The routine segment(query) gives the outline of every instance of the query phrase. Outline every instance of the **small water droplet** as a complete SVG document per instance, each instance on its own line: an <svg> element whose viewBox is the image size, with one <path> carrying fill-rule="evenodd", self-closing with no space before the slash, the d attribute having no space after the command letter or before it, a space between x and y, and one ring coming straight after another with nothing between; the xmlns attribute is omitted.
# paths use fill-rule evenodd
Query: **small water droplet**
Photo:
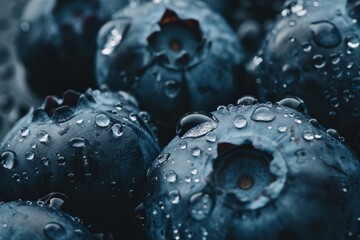
<svg viewBox="0 0 360 240"><path fill-rule="evenodd" d="M37 135L38 140L42 143L44 143L48 141L49 136L47 132L43 130L42 130L38 132Z"/></svg>
<svg viewBox="0 0 360 240"><path fill-rule="evenodd" d="M48 239L55 240L66 239L66 231L64 227L60 224L55 222L50 222L45 225L43 231L45 235L46 235Z"/></svg>
<svg viewBox="0 0 360 240"><path fill-rule="evenodd" d="M171 170L167 172L165 176L166 180L171 183L172 183L176 182L177 178L177 177L176 173L172 170Z"/></svg>
<svg viewBox="0 0 360 240"><path fill-rule="evenodd" d="M278 129L279 132L282 133L286 132L287 128L286 126L279 126Z"/></svg>
<svg viewBox="0 0 360 240"><path fill-rule="evenodd" d="M124 132L124 128L123 128L122 124L117 123L113 125L111 129L112 131L113 136L116 138L120 137L122 136Z"/></svg>
<svg viewBox="0 0 360 240"><path fill-rule="evenodd" d="M178 204L180 201L180 195L178 190L173 190L169 192L169 199L172 204Z"/></svg>
<svg viewBox="0 0 360 240"><path fill-rule="evenodd" d="M252 112L251 118L253 121L262 122L270 122L274 120L276 116L275 115L270 108L263 106L259 106L261 107L256 108L253 113Z"/></svg>
<svg viewBox="0 0 360 240"><path fill-rule="evenodd" d="M33 160L35 155L33 152L30 151L25 153L25 158L28 160Z"/></svg>
<svg viewBox="0 0 360 240"><path fill-rule="evenodd" d="M175 97L179 94L180 90L180 86L178 82L174 80L169 80L164 83L164 91L167 97L168 96L169 98L173 98Z"/></svg>
<svg viewBox="0 0 360 240"><path fill-rule="evenodd" d="M130 113L129 115L129 119L134 122L135 121L137 121L137 117L135 113Z"/></svg>
<svg viewBox="0 0 360 240"><path fill-rule="evenodd" d="M105 127L109 126L110 122L110 118L104 114L98 114L95 119L95 122L97 126L101 127Z"/></svg>
<svg viewBox="0 0 360 240"><path fill-rule="evenodd" d="M302 133L304 134L302 135L305 140L310 141L314 139L314 135L312 131L308 130L306 130Z"/></svg>
<svg viewBox="0 0 360 240"><path fill-rule="evenodd" d="M187 142L183 141L181 142L180 143L180 147L183 151L184 150L187 148Z"/></svg>
<svg viewBox="0 0 360 240"><path fill-rule="evenodd" d="M167 161L170 156L170 154L168 153L162 153L164 154L160 154L157 158L157 159L160 164L166 161Z"/></svg>
<svg viewBox="0 0 360 240"><path fill-rule="evenodd" d="M324 57L323 56L323 55L318 54L313 56L313 61L315 68L319 68L318 69L322 68L326 65L326 61Z"/></svg>
<svg viewBox="0 0 360 240"><path fill-rule="evenodd" d="M277 103L281 106L283 106L294 109L300 112L305 113L307 112L307 108L303 100L297 97L290 97L283 99Z"/></svg>
<svg viewBox="0 0 360 240"><path fill-rule="evenodd" d="M241 115L240 115L236 117L235 116L234 123L233 121L235 127L239 129L240 129L244 128L247 124L247 121L245 117Z"/></svg>
<svg viewBox="0 0 360 240"><path fill-rule="evenodd" d="M357 48L358 46L359 48L360 42L358 35L354 34L351 34L346 37L346 42L349 47L353 49Z"/></svg>
<svg viewBox="0 0 360 240"><path fill-rule="evenodd" d="M75 148L81 148L85 146L86 140L83 138L77 137L79 138L73 138L69 140L70 147L71 146Z"/></svg>
<svg viewBox="0 0 360 240"><path fill-rule="evenodd" d="M294 119L295 123L300 124L302 123L302 120L298 117L297 117Z"/></svg>
<svg viewBox="0 0 360 240"><path fill-rule="evenodd" d="M15 154L13 152L9 151L6 151L2 153L1 158L1 162L4 168L11 169L14 167L15 163Z"/></svg>
<svg viewBox="0 0 360 240"><path fill-rule="evenodd" d="M255 98L251 96L246 96L241 98L237 101L237 105L242 106L253 105L258 103L258 100Z"/></svg>
<svg viewBox="0 0 360 240"><path fill-rule="evenodd" d="M193 153L191 154L195 157L196 157L200 156L201 152L201 149L198 147L194 147L191 152Z"/></svg>
<svg viewBox="0 0 360 240"><path fill-rule="evenodd" d="M20 131L21 136L25 137L29 135L30 132L28 128L24 127L26 128L22 128Z"/></svg>
<svg viewBox="0 0 360 240"><path fill-rule="evenodd" d="M216 142L217 137L216 136L216 135L212 133L208 133L206 136L206 140L209 142L213 142L212 143Z"/></svg>
<svg viewBox="0 0 360 240"><path fill-rule="evenodd" d="M303 42L302 48L304 52L310 52L312 48L311 44L307 42L305 42L304 44Z"/></svg>

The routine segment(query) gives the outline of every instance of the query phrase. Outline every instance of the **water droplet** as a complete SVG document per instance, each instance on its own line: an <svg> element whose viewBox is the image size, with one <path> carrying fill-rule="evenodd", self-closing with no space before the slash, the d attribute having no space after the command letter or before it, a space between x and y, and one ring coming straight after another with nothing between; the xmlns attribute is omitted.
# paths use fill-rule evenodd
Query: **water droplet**
<svg viewBox="0 0 360 240"><path fill-rule="evenodd" d="M25 137L29 135L30 132L28 128L24 127L26 128L22 128L20 131L21 136Z"/></svg>
<svg viewBox="0 0 360 240"><path fill-rule="evenodd" d="M251 96L246 96L241 98L237 101L237 105L242 106L253 105L258 103L258 100L255 98Z"/></svg>
<svg viewBox="0 0 360 240"><path fill-rule="evenodd" d="M211 197L207 194L200 193L196 193L191 196L190 201L190 213L193 218L198 221L199 221L203 220L208 217L212 210L214 202L213 201Z"/></svg>
<svg viewBox="0 0 360 240"><path fill-rule="evenodd" d="M216 117L210 113L196 112L195 113L191 113L186 115L180 119L177 125L176 131L177 135L181 138L194 138L202 136L213 130L217 128L218 124L218 121Z"/></svg>
<svg viewBox="0 0 360 240"><path fill-rule="evenodd" d="M234 123L233 121L235 127L239 129L240 129L244 128L247 124L247 121L245 117L241 115L240 115L236 117L235 116Z"/></svg>
<svg viewBox="0 0 360 240"><path fill-rule="evenodd" d="M169 80L165 82L164 87L164 91L167 97L168 96L169 98L173 98L175 97L179 94L180 90L180 86L179 83L174 80Z"/></svg>
<svg viewBox="0 0 360 240"><path fill-rule="evenodd" d="M79 119L77 120L76 121L77 124L82 124L83 123L83 119Z"/></svg>
<svg viewBox="0 0 360 240"><path fill-rule="evenodd" d="M271 110L270 108L263 106L259 106L261 107L256 108L253 113L252 112L251 118L253 121L262 122L270 122L274 120L276 116L275 115Z"/></svg>
<svg viewBox="0 0 360 240"><path fill-rule="evenodd" d="M58 157L58 162L59 166L64 166L65 164L65 158L61 156Z"/></svg>
<svg viewBox="0 0 360 240"><path fill-rule="evenodd" d="M86 140L83 138L77 137L79 138L73 138L69 140L70 147L71 146L75 148L81 148L85 146Z"/></svg>
<svg viewBox="0 0 360 240"><path fill-rule="evenodd" d="M340 33L338 29L333 23L326 21L318 21L320 22L315 22L310 24L310 28L313 35L313 37L315 41L319 46L327 48L333 48L338 46L341 42L341 37Z"/></svg>
<svg viewBox="0 0 360 240"><path fill-rule="evenodd" d="M279 126L278 129L279 132L282 133L286 132L287 128L286 126Z"/></svg>
<svg viewBox="0 0 360 240"><path fill-rule="evenodd" d="M178 204L180 201L180 195L178 190L173 190L169 192L169 199L172 204Z"/></svg>
<svg viewBox="0 0 360 240"><path fill-rule="evenodd" d="M326 65L326 61L324 57L322 55L318 54L316 55L314 55L313 58L313 62L315 67L319 69L324 67Z"/></svg>
<svg viewBox="0 0 360 240"><path fill-rule="evenodd" d="M180 143L180 148L184 150L185 149L187 148L187 142L183 141L181 142Z"/></svg>
<svg viewBox="0 0 360 240"><path fill-rule="evenodd" d="M303 42L302 48L304 52L310 52L312 48L311 44L307 42L305 42L304 44Z"/></svg>
<svg viewBox="0 0 360 240"><path fill-rule="evenodd" d="M48 239L55 240L66 239L66 231L64 227L60 224L55 222L50 222L45 225L43 231L45 235L46 235Z"/></svg>
<svg viewBox="0 0 360 240"><path fill-rule="evenodd" d="M283 99L277 103L279 104L279 105L294 109L300 112L305 113L307 112L307 108L303 100L297 97L291 97Z"/></svg>
<svg viewBox="0 0 360 240"><path fill-rule="evenodd" d="M137 121L137 117L135 113L130 113L129 115L129 119L132 121Z"/></svg>
<svg viewBox="0 0 360 240"><path fill-rule="evenodd" d="M355 34L351 34L346 37L346 42L349 47L353 49L359 47L360 43L360 41L358 35Z"/></svg>
<svg viewBox="0 0 360 240"><path fill-rule="evenodd" d="M42 130L38 132L37 135L38 140L42 143L44 143L48 141L49 136L47 132L43 130Z"/></svg>
<svg viewBox="0 0 360 240"><path fill-rule="evenodd" d="M300 124L302 123L302 120L298 117L297 117L294 119L295 123Z"/></svg>
<svg viewBox="0 0 360 240"><path fill-rule="evenodd" d="M49 160L48 158L44 157L43 157L40 162L45 166L48 166L50 161Z"/></svg>
<svg viewBox="0 0 360 240"><path fill-rule="evenodd" d="M334 53L329 56L331 63L335 65L339 63L341 59L339 55L340 54Z"/></svg>
<svg viewBox="0 0 360 240"><path fill-rule="evenodd" d="M340 140L341 138L341 137L338 132L334 129L329 129L325 132L336 139Z"/></svg>
<svg viewBox="0 0 360 240"><path fill-rule="evenodd" d="M172 170L171 170L167 172L165 176L166 180L171 183L172 183L176 182L177 178L177 177L176 173Z"/></svg>
<svg viewBox="0 0 360 240"><path fill-rule="evenodd" d="M33 160L35 155L33 152L30 151L25 153L25 158L28 160Z"/></svg>
<svg viewBox="0 0 360 240"><path fill-rule="evenodd" d="M1 162L4 168L11 169L14 167L15 163L15 154L13 152L9 151L6 151L2 153L1 158Z"/></svg>
<svg viewBox="0 0 360 240"><path fill-rule="evenodd" d="M157 158L157 159L160 164L166 161L167 161L170 156L170 154L168 153L162 153L164 154L160 154Z"/></svg>
<svg viewBox="0 0 360 240"><path fill-rule="evenodd" d="M201 149L198 147L194 147L191 152L193 153L191 154L195 157L196 157L200 156L201 152Z"/></svg>
<svg viewBox="0 0 360 240"><path fill-rule="evenodd" d="M302 135L305 140L310 141L314 139L314 135L312 131L308 130L306 130L302 133L304 134Z"/></svg>
<svg viewBox="0 0 360 240"><path fill-rule="evenodd" d="M122 124L117 123L113 125L111 129L114 137L117 138L122 136L124 132L124 128L123 128Z"/></svg>
<svg viewBox="0 0 360 240"><path fill-rule="evenodd" d="M95 119L95 122L97 126L101 127L105 127L109 126L110 122L110 118L104 114L98 114Z"/></svg>
<svg viewBox="0 0 360 240"><path fill-rule="evenodd" d="M208 133L206 136L206 140L209 142L213 142L212 143L216 142L216 138L217 139L215 134L212 133Z"/></svg>

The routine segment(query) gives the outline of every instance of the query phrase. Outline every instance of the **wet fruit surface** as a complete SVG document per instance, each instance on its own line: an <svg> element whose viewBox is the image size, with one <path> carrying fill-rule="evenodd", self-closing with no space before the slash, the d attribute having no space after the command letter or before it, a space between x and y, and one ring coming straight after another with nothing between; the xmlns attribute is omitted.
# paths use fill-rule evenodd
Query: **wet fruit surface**
<svg viewBox="0 0 360 240"><path fill-rule="evenodd" d="M199 1L191 2L180 0L176 1L156 1L136 7L129 7L115 14L112 21L103 26L98 35L97 70L97 78L98 84L108 84L111 89L119 89L131 91L138 98L140 106L152 113L154 120L160 124L173 126L181 115L198 109L205 110L211 110L220 104L225 103L233 98L235 93L241 91L241 80L236 76L235 67L239 65L243 58L242 50L238 44L236 36L222 18L217 14L209 9L207 5ZM145 15L140 19L138 15Z"/></svg>
<svg viewBox="0 0 360 240"><path fill-rule="evenodd" d="M356 234L359 209L357 202L359 185L356 179L360 172L359 163L352 151L342 143L335 130L327 130L320 126L317 121L296 110L306 111L302 101L294 98L287 98L276 104L258 104L254 98L247 97L239 100L238 104L220 108L212 113L195 113L187 115L179 121L178 135L163 151L153 163L148 172L147 193L145 202L148 234L149 239L335 239L341 239L345 234Z"/></svg>
<svg viewBox="0 0 360 240"><path fill-rule="evenodd" d="M1 217L0 224L0 239L25 240L52 240L69 239L80 240L82 239L91 240L95 238L86 227L82 226L81 222L63 212L59 211L55 208L50 207L41 202L19 201L14 202L4 203L0 203L0 213Z"/></svg>
<svg viewBox="0 0 360 240"><path fill-rule="evenodd" d="M258 79L259 95L262 99L273 100L280 96L284 97L290 95L302 97L309 107L309 114L316 118L325 126L337 129L345 138L346 142L353 146L355 150L359 150L360 139L359 116L360 91L359 84L359 67L356 63L360 60L360 32L358 24L359 15L357 11L357 1L293 1L288 3L282 11L280 17L269 34L262 49L254 61L257 62L260 73Z"/></svg>
<svg viewBox="0 0 360 240"><path fill-rule="evenodd" d="M64 92L63 99L57 99L53 97L47 97L42 107L34 109L18 122L5 138L0 148L2 166L0 170L1 186L0 184L1 201L15 200L20 198L24 199L35 200L46 195L51 192L61 192L68 197L69 212L84 219L88 223L106 224L110 225L129 216L130 212L139 204L142 186L147 168L158 152L159 148L151 129L147 113L138 111L136 102L129 94L122 92L115 93L106 91L88 90L84 95L71 91Z"/></svg>

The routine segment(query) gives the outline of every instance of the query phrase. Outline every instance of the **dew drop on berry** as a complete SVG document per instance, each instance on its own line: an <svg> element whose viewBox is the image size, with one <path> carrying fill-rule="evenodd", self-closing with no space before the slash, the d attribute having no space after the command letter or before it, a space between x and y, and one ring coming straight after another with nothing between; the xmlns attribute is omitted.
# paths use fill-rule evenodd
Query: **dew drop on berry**
<svg viewBox="0 0 360 240"><path fill-rule="evenodd" d="M234 122L234 126L239 129L240 129L244 128L247 124L247 121L245 117L241 115L240 115L236 117L235 116Z"/></svg>
<svg viewBox="0 0 360 240"><path fill-rule="evenodd" d="M160 164L166 161L167 161L170 156L170 154L168 153L162 153L164 154L160 154L157 158L157 159Z"/></svg>
<svg viewBox="0 0 360 240"><path fill-rule="evenodd" d="M198 147L194 147L191 151L193 156L196 157L200 156L201 152L201 149Z"/></svg>
<svg viewBox="0 0 360 240"><path fill-rule="evenodd" d="M338 46L341 42L341 37L340 33L338 29L333 23L326 21L321 21L317 22L314 22L310 24L310 28L313 35L314 40L319 46L327 48L333 48Z"/></svg>
<svg viewBox="0 0 360 240"><path fill-rule="evenodd" d="M323 55L319 54L313 56L313 61L315 68L319 69L324 67L326 65L326 61Z"/></svg>
<svg viewBox="0 0 360 240"><path fill-rule="evenodd" d="M109 126L110 122L110 118L104 114L98 114L95 119L95 122L97 126L101 127L105 127Z"/></svg>
<svg viewBox="0 0 360 240"><path fill-rule="evenodd" d="M218 125L218 121L216 117L210 113L202 113L194 112L196 113L191 113L184 116L180 119L177 125L176 131L177 135L181 138L194 138L202 136L213 130L217 128Z"/></svg>
<svg viewBox="0 0 360 240"><path fill-rule="evenodd" d="M359 48L360 42L358 35L354 34L351 34L346 37L346 42L347 46L353 49L357 48L358 46Z"/></svg>
<svg viewBox="0 0 360 240"><path fill-rule="evenodd" d="M217 137L216 136L216 135L212 133L208 133L206 136L206 140L209 142L213 142L212 143L216 142Z"/></svg>
<svg viewBox="0 0 360 240"><path fill-rule="evenodd" d="M86 142L84 138L83 138L77 137L79 138L73 138L69 140L70 147L71 146L75 148L81 148L85 146L85 142Z"/></svg>
<svg viewBox="0 0 360 240"><path fill-rule="evenodd" d="M180 194L178 190L173 190L169 192L169 199L172 204L178 204L180 201Z"/></svg>
<svg viewBox="0 0 360 240"><path fill-rule="evenodd" d="M165 174L165 176L166 180L171 183L172 183L176 182L177 178L177 177L176 173L172 170L171 170L169 171Z"/></svg>
<svg viewBox="0 0 360 240"><path fill-rule="evenodd" d="M28 160L33 160L35 155L33 152L30 151L25 153L25 158Z"/></svg>
<svg viewBox="0 0 360 240"><path fill-rule="evenodd" d="M124 132L124 128L123 128L122 124L117 123L113 125L111 129L112 131L113 136L116 138L120 137L122 136Z"/></svg>
<svg viewBox="0 0 360 240"><path fill-rule="evenodd" d="M244 106L257 104L258 102L259 101L255 98L251 96L246 96L241 98L237 101L237 105Z"/></svg>
<svg viewBox="0 0 360 240"><path fill-rule="evenodd" d="M49 136L47 132L43 130L42 130L38 132L37 135L37 139L42 143L46 143L48 140Z"/></svg>
<svg viewBox="0 0 360 240"><path fill-rule="evenodd" d="M287 128L286 126L279 126L278 129L279 132L282 133L286 132Z"/></svg>
<svg viewBox="0 0 360 240"><path fill-rule="evenodd" d="M64 227L60 224L55 222L50 222L45 225L43 231L46 237L51 240L55 240L66 239L66 231Z"/></svg>
<svg viewBox="0 0 360 240"><path fill-rule="evenodd" d="M24 127L26 128L22 128L20 131L21 136L25 137L29 135L30 132L28 128Z"/></svg>
<svg viewBox="0 0 360 240"><path fill-rule="evenodd" d="M13 152L9 151L6 151L2 153L1 158L1 162L4 168L11 169L14 167L15 163L15 154Z"/></svg>
<svg viewBox="0 0 360 240"><path fill-rule="evenodd" d="M291 97L283 99L277 103L279 104L279 105L294 109L300 112L305 113L307 112L307 108L303 100L297 97Z"/></svg>
<svg viewBox="0 0 360 240"><path fill-rule="evenodd" d="M262 122L270 122L274 120L275 119L275 115L271 110L270 108L263 106L259 106L261 107L256 108L253 113L252 112L251 118L253 121Z"/></svg>
<svg viewBox="0 0 360 240"><path fill-rule="evenodd" d="M304 134L302 135L305 140L310 141L314 139L314 135L312 131L308 130L306 130L302 133Z"/></svg>

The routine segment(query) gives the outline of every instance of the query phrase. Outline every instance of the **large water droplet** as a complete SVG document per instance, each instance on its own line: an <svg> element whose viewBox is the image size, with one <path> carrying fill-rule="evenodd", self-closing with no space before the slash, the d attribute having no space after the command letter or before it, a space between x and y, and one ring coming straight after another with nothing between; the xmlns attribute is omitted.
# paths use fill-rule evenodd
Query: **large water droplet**
<svg viewBox="0 0 360 240"><path fill-rule="evenodd" d="M327 48L333 48L338 46L341 42L341 37L340 33L338 29L333 23L326 21L318 21L320 22L315 22L310 24L310 28L313 35L315 41L319 46Z"/></svg>
<svg viewBox="0 0 360 240"><path fill-rule="evenodd" d="M304 134L302 135L305 140L310 141L314 139L314 135L312 131L308 130L306 130L302 133Z"/></svg>
<svg viewBox="0 0 360 240"><path fill-rule="evenodd" d="M257 104L258 102L259 101L255 98L251 96L246 96L241 98L237 101L237 105L244 106Z"/></svg>
<svg viewBox="0 0 360 240"><path fill-rule="evenodd" d="M270 108L263 106L259 106L261 107L256 108L253 113L252 112L251 118L253 121L262 122L270 122L274 120L276 116L275 115Z"/></svg>
<svg viewBox="0 0 360 240"><path fill-rule="evenodd" d="M73 138L69 140L70 147L71 146L75 148L81 148L85 146L86 140L83 138L77 137L79 138Z"/></svg>
<svg viewBox="0 0 360 240"><path fill-rule="evenodd" d="M37 137L40 142L44 143L48 141L49 136L47 132L43 130L42 130L37 133Z"/></svg>
<svg viewBox="0 0 360 240"><path fill-rule="evenodd" d="M277 103L279 104L279 105L294 109L300 112L305 113L307 112L307 108L303 100L297 97L291 97L283 99Z"/></svg>
<svg viewBox="0 0 360 240"><path fill-rule="evenodd" d="M247 121L245 117L241 115L240 115L236 117L235 116L234 122L234 126L239 129L240 129L244 128L247 124Z"/></svg>
<svg viewBox="0 0 360 240"><path fill-rule="evenodd" d="M55 222L50 222L45 225L43 231L47 238L53 240L61 240L66 239L66 231L64 227L60 224Z"/></svg>
<svg viewBox="0 0 360 240"><path fill-rule="evenodd" d="M28 128L26 127L25 127L21 129L20 132L21 136L25 137L29 135L30 132Z"/></svg>
<svg viewBox="0 0 360 240"><path fill-rule="evenodd" d="M215 129L218 125L218 121L216 117L210 113L196 112L195 113L191 113L186 115L180 119L177 125L176 131L177 135L181 138L194 138L202 136Z"/></svg>
<svg viewBox="0 0 360 240"><path fill-rule="evenodd" d="M105 127L109 126L110 122L110 118L104 114L98 114L95 119L95 122L97 126L101 127Z"/></svg>
<svg viewBox="0 0 360 240"><path fill-rule="evenodd" d="M323 68L326 64L326 60L323 56L323 55L318 54L313 56L313 61L315 68L319 68L317 69Z"/></svg>
<svg viewBox="0 0 360 240"><path fill-rule="evenodd" d="M11 169L14 167L15 163L15 154L13 152L9 151L6 151L2 153L1 158L1 162L4 168Z"/></svg>
<svg viewBox="0 0 360 240"><path fill-rule="evenodd" d="M207 194L200 193L196 193L190 197L190 213L193 218L198 221L199 221L203 220L208 217L212 210L213 206L214 203L212 198Z"/></svg>

